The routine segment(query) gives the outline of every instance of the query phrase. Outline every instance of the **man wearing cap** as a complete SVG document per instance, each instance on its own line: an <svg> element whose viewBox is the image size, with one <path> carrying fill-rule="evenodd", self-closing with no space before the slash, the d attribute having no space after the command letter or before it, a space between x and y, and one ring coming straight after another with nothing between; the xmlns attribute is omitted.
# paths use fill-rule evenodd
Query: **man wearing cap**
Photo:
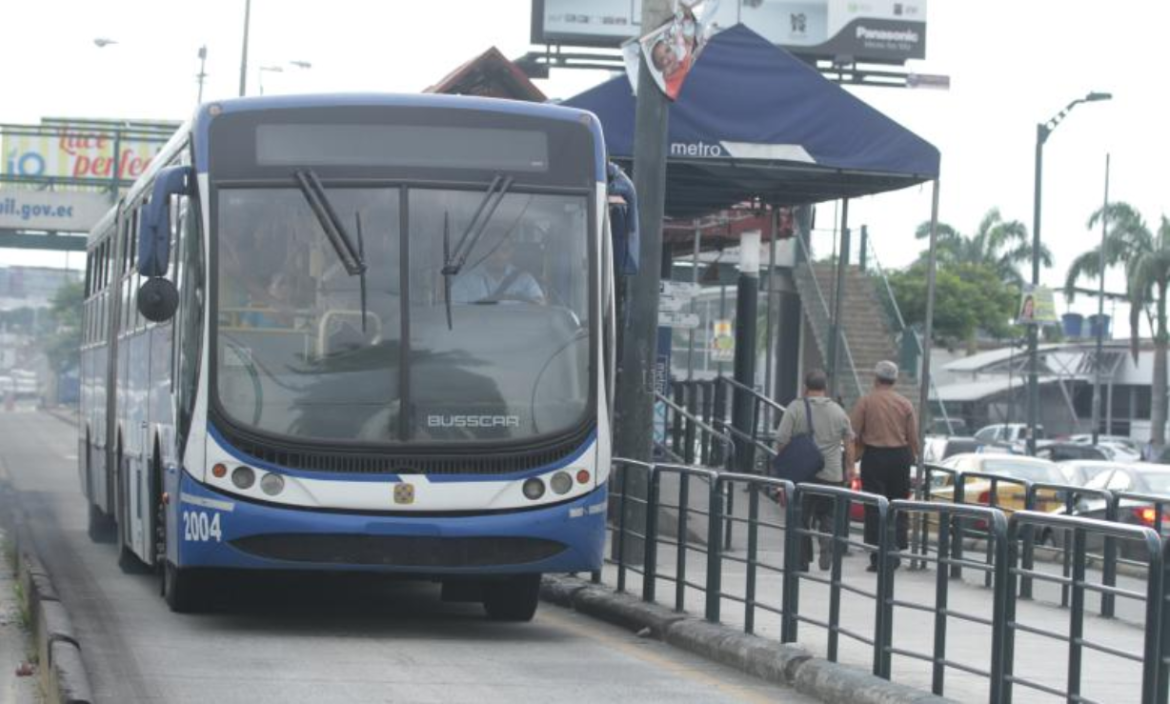
<svg viewBox="0 0 1170 704"><path fill-rule="evenodd" d="M856 435L857 453L861 458L861 479L863 491L881 495L891 500L907 498L910 492L910 471L919 454L917 421L912 404L904 397L893 390L898 374L898 367L892 361L882 360L874 368L874 389L856 403L852 413L852 425ZM877 512L873 507L866 507L865 524L865 542L875 546L879 543ZM908 545L908 524L906 515L899 513L896 531L898 549L905 549ZM869 571L876 571L877 559L876 553L871 553Z"/></svg>

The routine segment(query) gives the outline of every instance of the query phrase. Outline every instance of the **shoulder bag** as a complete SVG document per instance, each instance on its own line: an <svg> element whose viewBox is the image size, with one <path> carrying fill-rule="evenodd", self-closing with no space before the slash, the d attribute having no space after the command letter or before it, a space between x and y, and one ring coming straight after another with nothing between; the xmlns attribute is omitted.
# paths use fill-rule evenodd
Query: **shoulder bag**
<svg viewBox="0 0 1170 704"><path fill-rule="evenodd" d="M793 437L773 459L771 466L775 477L796 483L805 482L813 478L824 466L824 458L815 442L813 421L810 402L804 397L806 412L807 432L798 435L794 433Z"/></svg>

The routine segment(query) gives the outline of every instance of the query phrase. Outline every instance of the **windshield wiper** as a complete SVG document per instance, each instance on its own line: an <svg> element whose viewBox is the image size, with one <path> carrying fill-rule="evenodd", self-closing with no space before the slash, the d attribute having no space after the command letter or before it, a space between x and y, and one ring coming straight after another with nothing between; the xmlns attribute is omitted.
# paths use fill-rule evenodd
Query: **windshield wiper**
<svg viewBox="0 0 1170 704"><path fill-rule="evenodd" d="M485 230L496 209L508 191L514 180L512 176L504 177L496 175L484 195L471 221L461 237L453 252L445 252L445 260L442 272L444 276L454 276L460 273L476 243Z"/></svg>
<svg viewBox="0 0 1170 704"><path fill-rule="evenodd" d="M354 244L332 205L316 173L311 170L299 170L292 173L296 182L334 249L347 274L360 277L361 295L362 329L364 334L366 327L366 288L365 281L366 265L364 259L360 214L357 220L358 245Z"/></svg>
<svg viewBox="0 0 1170 704"><path fill-rule="evenodd" d="M444 214L443 244L444 248L444 265L441 271L444 277L446 313L449 330L453 329L451 301L451 279L460 273L472 251L485 230L495 211L507 193L514 180L512 176L503 177L497 173L490 184L466 229L457 244L453 252L450 247L450 234L448 213Z"/></svg>

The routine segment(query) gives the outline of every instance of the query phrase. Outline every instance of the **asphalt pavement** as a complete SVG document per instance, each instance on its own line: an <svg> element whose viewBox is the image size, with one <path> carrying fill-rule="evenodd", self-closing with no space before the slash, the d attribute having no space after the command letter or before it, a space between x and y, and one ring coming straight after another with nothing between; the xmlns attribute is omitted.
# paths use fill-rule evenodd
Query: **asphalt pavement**
<svg viewBox="0 0 1170 704"><path fill-rule="evenodd" d="M199 615L173 615L159 596L156 576L121 572L113 546L92 544L85 533L85 503L78 490L75 430L58 418L26 409L0 414L0 473L6 475L29 523L32 540L71 617L95 697L98 702L247 702L442 702L446 703L639 701L644 702L813 702L811 698L564 608L543 604L531 624L501 624L488 621L479 605L442 603L436 586L371 578L271 575L228 582L221 589L222 611Z"/></svg>

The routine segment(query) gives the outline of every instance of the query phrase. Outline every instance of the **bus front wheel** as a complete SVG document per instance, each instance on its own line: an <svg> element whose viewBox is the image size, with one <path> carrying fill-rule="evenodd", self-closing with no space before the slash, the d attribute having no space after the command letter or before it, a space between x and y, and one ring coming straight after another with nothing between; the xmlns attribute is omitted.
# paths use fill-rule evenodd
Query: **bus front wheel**
<svg viewBox="0 0 1170 704"><path fill-rule="evenodd" d="M497 581L486 582L483 586L483 604L489 618L496 621L527 622L533 618L538 604L541 579L540 573L516 576Z"/></svg>
<svg viewBox="0 0 1170 704"><path fill-rule="evenodd" d="M205 593L199 579L199 574L190 569L179 568L172 562L168 560L164 563L162 578L163 582L162 586L163 596L171 611L178 613L196 613L202 611L205 607Z"/></svg>

